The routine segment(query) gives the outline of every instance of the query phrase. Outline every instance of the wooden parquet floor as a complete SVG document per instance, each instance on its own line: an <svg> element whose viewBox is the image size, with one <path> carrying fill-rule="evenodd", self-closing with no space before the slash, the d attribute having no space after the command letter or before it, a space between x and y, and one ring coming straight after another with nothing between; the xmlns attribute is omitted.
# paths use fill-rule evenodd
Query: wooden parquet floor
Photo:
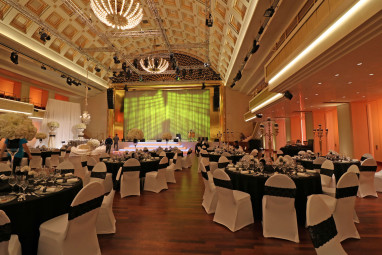
<svg viewBox="0 0 382 255"><path fill-rule="evenodd" d="M117 222L117 233L109 235L98 235L101 249L103 255L131 254L136 255L155 254L160 255L195 254L219 254L223 255L236 254L244 255L251 254L299 254L303 255L316 254L311 242L307 229L299 227L300 244L282 240L262 237L261 221L233 233L223 226L213 222L213 215L207 215L201 205L204 188L202 179L197 172L195 160L192 168L175 172L177 184L169 184L169 189L158 194L142 190L141 196L121 198L118 192L114 200L114 212ZM353 239L344 241L342 245L349 255L364 254L382 254L382 193L379 198L372 198L356 199L356 210L361 222L357 227L362 240Z"/></svg>

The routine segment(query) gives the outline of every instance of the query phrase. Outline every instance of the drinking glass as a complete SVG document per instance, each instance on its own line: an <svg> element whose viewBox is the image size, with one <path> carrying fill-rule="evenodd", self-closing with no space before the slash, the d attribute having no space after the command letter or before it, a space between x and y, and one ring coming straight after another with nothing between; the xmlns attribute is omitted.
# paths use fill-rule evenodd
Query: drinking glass
<svg viewBox="0 0 382 255"><path fill-rule="evenodd" d="M11 174L8 179L8 182L11 187L11 191L10 194L16 194L14 191L14 186L15 186L17 181L15 175Z"/></svg>
<svg viewBox="0 0 382 255"><path fill-rule="evenodd" d="M20 187L22 188L23 192L24 195L27 188L28 184L28 183L26 179L24 178L20 180Z"/></svg>

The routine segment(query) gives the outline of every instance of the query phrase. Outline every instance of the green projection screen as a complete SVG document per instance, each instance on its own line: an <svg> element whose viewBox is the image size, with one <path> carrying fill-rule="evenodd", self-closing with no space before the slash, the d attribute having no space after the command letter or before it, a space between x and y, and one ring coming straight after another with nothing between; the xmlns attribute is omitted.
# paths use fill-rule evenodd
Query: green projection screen
<svg viewBox="0 0 382 255"><path fill-rule="evenodd" d="M125 93L124 106L124 133L126 137L129 130L133 128L137 128L142 130L146 140L152 140L161 139L164 132L170 132L174 138L176 134L181 134L182 139L186 140L188 133L191 129L195 132L195 137L208 137L210 129L210 97L209 90L159 90L155 91L129 91Z"/></svg>

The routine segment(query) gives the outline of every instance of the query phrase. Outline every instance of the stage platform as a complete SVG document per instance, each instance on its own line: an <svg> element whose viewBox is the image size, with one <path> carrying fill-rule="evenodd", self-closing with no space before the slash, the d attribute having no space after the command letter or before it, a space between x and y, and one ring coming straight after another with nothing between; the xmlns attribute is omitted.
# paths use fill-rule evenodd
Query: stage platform
<svg viewBox="0 0 382 255"><path fill-rule="evenodd" d="M166 141L158 142L154 140L153 141L139 142L138 143L136 147L135 146L133 142L119 142L119 150L120 152L131 151L135 151L136 149L140 150L141 149L143 150L145 147L150 151L155 149L159 147L159 146L163 148L163 149L171 147L171 148L176 147L181 150L181 151L186 152L190 149L194 150L197 142L190 142L184 141L176 142L170 141L166 143Z"/></svg>

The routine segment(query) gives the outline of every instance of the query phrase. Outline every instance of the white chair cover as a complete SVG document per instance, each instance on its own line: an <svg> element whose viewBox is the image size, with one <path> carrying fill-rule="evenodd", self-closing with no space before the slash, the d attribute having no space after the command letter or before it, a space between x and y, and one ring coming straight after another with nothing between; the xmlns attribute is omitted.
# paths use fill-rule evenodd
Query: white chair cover
<svg viewBox="0 0 382 255"><path fill-rule="evenodd" d="M105 186L105 182L107 171L106 166L104 162L98 162L94 167L90 175L90 182L88 183L96 182L100 183L103 186L104 194L106 193Z"/></svg>
<svg viewBox="0 0 382 255"><path fill-rule="evenodd" d="M101 206L99 212L96 222L96 228L97 234L107 234L116 233L116 220L112 209L113 207L113 202L116 190L115 190L113 186L113 190L106 196L105 196ZM119 183L120 181L121 174L122 168L119 168L119 170L116 177L116 182Z"/></svg>
<svg viewBox="0 0 382 255"><path fill-rule="evenodd" d="M121 183L120 193L122 198L128 196L132 195L136 195L140 196L140 167L141 167L140 163L137 159L133 158L129 158L124 164L122 168L122 172Z"/></svg>
<svg viewBox="0 0 382 255"><path fill-rule="evenodd" d="M5 163L0 163L0 175L4 174L5 175L11 175L12 173L12 169L9 167L11 166Z"/></svg>
<svg viewBox="0 0 382 255"><path fill-rule="evenodd" d="M266 181L264 189L264 194L262 202L263 220L263 237L273 237L292 241L297 243L299 242L298 227L295 206L296 186L292 179L286 175L276 174L271 177Z"/></svg>
<svg viewBox="0 0 382 255"><path fill-rule="evenodd" d="M213 175L214 183L216 187L216 191L218 196L218 201L213 221L225 226L233 232L253 223L254 222L253 215L251 200L249 194L241 191L234 190L230 179L228 175L221 169L216 169Z"/></svg>
<svg viewBox="0 0 382 255"><path fill-rule="evenodd" d="M58 165L56 169L59 170L60 170L61 174L65 174L69 175L70 174L74 174L74 167L72 163L70 161L66 160L62 162Z"/></svg>
<svg viewBox="0 0 382 255"><path fill-rule="evenodd" d="M104 160L102 159L106 159L110 158L110 155L108 153L104 152L102 153L101 153L99 157L100 161Z"/></svg>
<svg viewBox="0 0 382 255"><path fill-rule="evenodd" d="M169 183L176 183L175 174L174 176L175 168L175 164L173 164L171 165L166 167L166 182ZM163 164L164 164L168 165L168 158L166 157L165 157L162 158L161 163L162 161L163 159L163 162ZM164 159L165 159L164 161L163 158Z"/></svg>
<svg viewBox="0 0 382 255"><path fill-rule="evenodd" d="M91 171L92 171L94 167L97 163L96 159L95 159L92 157L88 157L87 164L88 170Z"/></svg>
<svg viewBox="0 0 382 255"><path fill-rule="evenodd" d="M29 163L29 167L32 169L40 169L42 166L42 161L43 163L41 155L39 156L32 156L32 158Z"/></svg>
<svg viewBox="0 0 382 255"><path fill-rule="evenodd" d="M325 160L322 164L321 166L320 173L322 187L324 194L331 195L329 196L334 196L335 192L335 188L332 186L335 186L335 181L333 181L334 167L334 166L333 162L329 160Z"/></svg>
<svg viewBox="0 0 382 255"><path fill-rule="evenodd" d="M319 174L322 164L327 160L323 157L319 157L313 160L313 169L317 171L315 172L318 172Z"/></svg>
<svg viewBox="0 0 382 255"><path fill-rule="evenodd" d="M159 154L159 157L166 157L166 153L163 151L162 150Z"/></svg>
<svg viewBox="0 0 382 255"><path fill-rule="evenodd" d="M347 172L351 172L356 174L359 178L360 173L359 169L357 165L352 165L348 168ZM356 212L356 210L354 210L353 218L354 222L359 223L360 223L360 221Z"/></svg>
<svg viewBox="0 0 382 255"><path fill-rule="evenodd" d="M175 165L175 170L182 170L183 154L182 152L175 152L175 153L174 157L173 162Z"/></svg>
<svg viewBox="0 0 382 255"><path fill-rule="evenodd" d="M75 169L74 174L84 180L86 173L83 168L81 164L81 157L83 156L77 155L73 155L69 156L68 160L73 164L74 168Z"/></svg>
<svg viewBox="0 0 382 255"><path fill-rule="evenodd" d="M198 167L198 172L201 172L200 166L200 162L203 162L204 166L209 165L209 159L208 152L205 150L201 150L199 154Z"/></svg>
<svg viewBox="0 0 382 255"><path fill-rule="evenodd" d="M258 150L257 149L253 149L250 154L254 156L255 158L258 154Z"/></svg>
<svg viewBox="0 0 382 255"><path fill-rule="evenodd" d="M59 160L60 154L60 150L58 149L54 149L52 152L51 157L48 157L44 160L46 161L45 164L46 165L49 167L56 167L58 166L60 162Z"/></svg>
<svg viewBox="0 0 382 255"><path fill-rule="evenodd" d="M213 182L213 177L212 173L207 171L203 164L203 162L201 162L201 167L200 165L201 171L201 175L202 175L205 188L203 196L203 200L202 205L208 215L209 214L214 213L216 209L218 199L215 186Z"/></svg>
<svg viewBox="0 0 382 255"><path fill-rule="evenodd" d="M40 237L38 247L38 255L51 255L60 254L64 255L68 254L95 255L100 255L101 253L96 232L96 221L101 204L103 200L103 190L101 184L97 182L93 182L84 187L77 195L74 199L70 207L68 214L64 214L45 222L40 225Z"/></svg>
<svg viewBox="0 0 382 255"><path fill-rule="evenodd" d="M84 178L83 179L83 186L86 186L90 181L91 170L90 172L87 166L88 158L87 156L81 156L81 165L85 174Z"/></svg>
<svg viewBox="0 0 382 255"><path fill-rule="evenodd" d="M365 160L361 163L360 170L359 187L358 196L364 198L362 197L371 196L378 197L377 193L376 192L375 183L374 178L375 180L375 173L377 169L377 163L374 159L370 158Z"/></svg>
<svg viewBox="0 0 382 255"><path fill-rule="evenodd" d="M145 181L144 186L144 190L153 192L158 193L162 190L164 189L168 189L167 182L166 177L167 179L167 171L171 171L172 170L167 170L167 166L168 158L164 156L159 163L158 171L153 171L146 173Z"/></svg>
<svg viewBox="0 0 382 255"><path fill-rule="evenodd" d="M337 233L336 225L333 217L329 209L326 205L318 195L312 195L308 197L307 206L307 222L308 228L314 247L316 251L317 255L345 255L347 254L342 247L338 238Z"/></svg>
<svg viewBox="0 0 382 255"><path fill-rule="evenodd" d="M367 159L373 159L374 158L372 154L368 153L366 153L362 155L360 161L363 161Z"/></svg>
<svg viewBox="0 0 382 255"><path fill-rule="evenodd" d="M0 231L1 235L0 242L0 254L5 255L22 255L21 246L17 235L12 235L11 232L12 231L11 226L10 220L6 214L3 210L0 210Z"/></svg>

